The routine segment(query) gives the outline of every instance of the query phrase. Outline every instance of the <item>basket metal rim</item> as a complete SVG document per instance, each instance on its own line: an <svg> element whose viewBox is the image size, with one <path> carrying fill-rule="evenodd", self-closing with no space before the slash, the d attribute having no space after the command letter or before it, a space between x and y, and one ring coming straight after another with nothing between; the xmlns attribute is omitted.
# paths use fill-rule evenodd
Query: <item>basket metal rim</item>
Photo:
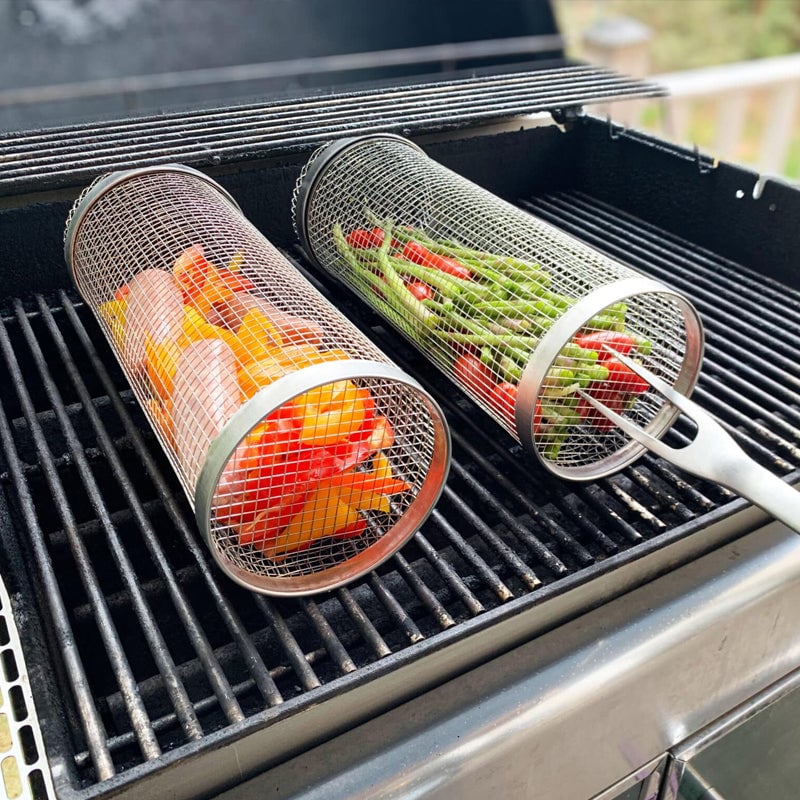
<svg viewBox="0 0 800 800"><path fill-rule="evenodd" d="M647 448L632 439L615 452L591 464L574 467L560 466L544 458L536 444L533 431L535 408L544 380L556 358L578 330L595 315L611 304L642 294L666 294L676 299L681 307L686 333L686 352L673 388L687 396L692 393L699 377L705 344L704 328L698 311L688 299L677 291L658 281L643 276L622 279L602 286L582 298L559 318L541 340L526 366L519 383L515 414L517 432L523 446L537 458L547 469L560 478L576 481L601 479L615 473L632 463L645 453ZM665 434L680 412L666 403L647 426L646 431L657 438Z"/></svg>
<svg viewBox="0 0 800 800"><path fill-rule="evenodd" d="M306 172L299 178L296 189L295 218L294 217L295 229L303 249L316 266L327 270L326 265L317 259L310 242L307 229L307 210L312 200L318 183L334 160L350 149L366 142L379 140L399 142L425 155L421 147L410 140L397 134L386 132L340 138L324 145L312 154L310 163Z"/></svg>
<svg viewBox="0 0 800 800"><path fill-rule="evenodd" d="M194 168L180 164L167 164L135 168L107 173L95 182L83 196L78 199L71 211L64 237L64 256L71 278L75 282L73 263L74 244L82 221L93 205L107 193L117 186L144 175L166 173L186 174L198 178L218 191L240 214L241 208L229 192L206 174Z"/></svg>
<svg viewBox="0 0 800 800"><path fill-rule="evenodd" d="M449 472L452 445L450 434L443 412L434 398L417 381L395 365L366 359L349 359L312 365L280 378L262 389L236 411L211 444L195 485L194 504L196 522L209 550L220 568L234 581L247 589L274 596L305 596L337 588L356 579L384 562L418 531L432 511L442 492ZM402 383L420 394L430 414L434 428L434 446L430 465L417 495L401 518L375 543L341 564L308 575L283 577L258 575L233 564L223 556L212 537L209 523L211 518L213 496L223 471L239 444L255 425L266 416L301 394L328 383L359 378L378 378Z"/></svg>

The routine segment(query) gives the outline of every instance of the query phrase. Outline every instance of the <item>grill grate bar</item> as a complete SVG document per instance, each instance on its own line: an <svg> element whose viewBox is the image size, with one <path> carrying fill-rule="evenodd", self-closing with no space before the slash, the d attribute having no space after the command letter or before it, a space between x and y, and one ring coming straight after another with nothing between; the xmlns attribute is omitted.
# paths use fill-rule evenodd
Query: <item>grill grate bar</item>
<svg viewBox="0 0 800 800"><path fill-rule="evenodd" d="M121 541L116 527L107 508L96 480L87 462L73 424L67 415L59 393L50 374L38 343L21 304L17 301L16 308L22 331L34 356L34 360L44 381L47 393L65 434L68 446L111 549L117 567L123 579L152 656L163 679L168 693L184 732L189 739L199 739L203 734L202 728L192 709L191 702L177 674L174 662L142 590L134 568ZM37 297L38 305L47 329L56 345L64 367L68 373L98 436L98 440L109 459L114 474L124 488L133 512L139 522L146 518L132 485L117 458L107 433L104 429L74 362L70 357L66 344L43 298Z"/></svg>
<svg viewBox="0 0 800 800"><path fill-rule="evenodd" d="M542 583L534 571L518 556L510 546L505 543L483 519L480 515L464 502L458 494L448 486L446 486L443 494L465 520L478 534L501 558L506 564L522 581L529 590L534 589Z"/></svg>
<svg viewBox="0 0 800 800"><path fill-rule="evenodd" d="M357 666L325 617L321 612L317 604L312 600L305 598L301 602L303 609L320 637L326 650L335 663L340 674L344 674L355 671Z"/></svg>
<svg viewBox="0 0 800 800"><path fill-rule="evenodd" d="M638 466L628 468L627 473L635 483L640 486L662 505L666 507L680 518L686 521L694 518L695 514L666 487L654 480L654 476Z"/></svg>
<svg viewBox="0 0 800 800"><path fill-rule="evenodd" d="M418 532L415 538L416 543L440 575L448 587L461 601L473 616L478 614L485 610L484 606L475 596L453 567L445 560L422 533Z"/></svg>
<svg viewBox="0 0 800 800"><path fill-rule="evenodd" d="M61 298L63 308L95 371L111 401L152 482L184 545L191 555L226 625L244 656L265 699L280 702L272 681L267 670L230 605L222 596L203 554L184 518L182 512L167 485L166 480L150 454L128 411L114 391L113 381L95 348L69 297L62 291ZM167 570L167 583L173 603L181 616L197 653L206 668L206 674L225 714L231 722L242 720L244 716L229 683L188 603Z"/></svg>
<svg viewBox="0 0 800 800"><path fill-rule="evenodd" d="M390 591L383 580L377 573L373 572L369 576L368 580L373 592L389 613L396 627L400 629L411 644L422 641L425 637L407 611L398 601Z"/></svg>
<svg viewBox="0 0 800 800"><path fill-rule="evenodd" d="M261 595L253 594L253 600L274 631L280 642L292 668L306 691L319 687L321 682L307 660L300 646L282 616L275 608L273 602Z"/></svg>
<svg viewBox="0 0 800 800"><path fill-rule="evenodd" d="M702 400L708 406L714 406L721 412L725 412L735 419L738 425L751 431L755 436L769 441L776 446L784 450L792 457L800 460L800 448L775 433L773 428L780 428L796 438L800 431L773 414L765 415L763 409L747 398L737 394L726 384L710 376L705 376L703 383L713 389L712 393L702 386L697 388L696 393L697 398ZM751 416L732 407L732 402L737 402L758 417ZM769 419L770 427L766 427L756 420L765 416ZM731 402L725 403L722 397L729 397Z"/></svg>
<svg viewBox="0 0 800 800"><path fill-rule="evenodd" d="M453 462L451 469L452 473L465 483L472 495L480 503L491 508L503 522L528 548L535 557L550 571L556 575L563 575L569 571L565 564L546 547L537 536L508 511L506 507L498 501L494 494L459 463Z"/></svg>
<svg viewBox="0 0 800 800"><path fill-rule="evenodd" d="M709 510L715 507L715 502L698 490L695 486L691 485L674 471L668 463L656 457L649 453L644 455L644 461L652 471L660 475L667 483L672 485L693 503L704 510Z"/></svg>
<svg viewBox="0 0 800 800"><path fill-rule="evenodd" d="M364 611L356 602L351 593L345 586L337 590L337 596L341 604L361 634L364 640L378 659L390 655L392 651Z"/></svg>
<svg viewBox="0 0 800 800"><path fill-rule="evenodd" d="M440 511L435 509L431 515L431 524L450 541L456 551L471 565L475 572L475 576L483 582L498 598L502 603L514 597L513 593L487 563L446 518Z"/></svg>
<svg viewBox="0 0 800 800"><path fill-rule="evenodd" d="M104 780L114 775L115 769L105 739L104 727L100 717L61 594L53 566L48 554L44 535L37 519L35 507L27 482L24 477L10 426L3 405L0 401L0 439L31 544L44 587L43 594L49 607L54 632L61 644L60 652L74 699L90 756L99 780ZM0 323L0 342L5 342L7 336L4 323Z"/></svg>
<svg viewBox="0 0 800 800"><path fill-rule="evenodd" d="M65 489L53 461L45 435L40 425L17 358L7 333L6 326L0 327L0 346L20 403L31 430L39 462L42 466L48 486L56 502L68 540L74 561L84 589L93 609L99 634L119 685L142 755L147 759L157 758L161 750L138 692L137 686L126 654L102 592L88 553L77 533L77 527ZM34 358L41 373L44 360L36 342L29 339ZM98 771L102 768L107 776L107 764L97 764ZM99 735L99 730L91 730L93 735Z"/></svg>
<svg viewBox="0 0 800 800"><path fill-rule="evenodd" d="M552 517L546 514L525 495L520 493L517 487L503 474L496 471L493 475L494 480L521 503L531 518L577 558L580 563L586 565L594 562L594 558L581 543L572 537L558 525ZM484 468L487 472L492 473L493 469L491 463L467 439L463 434L453 431L453 441L469 455L470 459Z"/></svg>
<svg viewBox="0 0 800 800"><path fill-rule="evenodd" d="M436 621L440 629L444 630L453 626L455 621L436 596L423 580L416 570L412 568L402 553L396 553L392 560L397 565L398 571Z"/></svg>
<svg viewBox="0 0 800 800"><path fill-rule="evenodd" d="M621 516L616 507L616 499L608 494L598 483L579 488L579 492L584 501L618 530L630 543L635 544L642 541L644 537L634 526Z"/></svg>

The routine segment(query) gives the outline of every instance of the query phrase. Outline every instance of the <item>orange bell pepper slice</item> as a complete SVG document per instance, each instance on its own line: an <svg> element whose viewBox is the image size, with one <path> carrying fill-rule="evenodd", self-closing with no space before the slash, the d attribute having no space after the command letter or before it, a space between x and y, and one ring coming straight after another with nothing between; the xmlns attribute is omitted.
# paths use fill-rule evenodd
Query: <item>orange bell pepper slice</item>
<svg viewBox="0 0 800 800"><path fill-rule="evenodd" d="M268 557L281 562L291 552L310 547L316 541L333 536L336 532L357 524L360 518L358 511L325 492L316 491L312 495L300 513L293 517L286 528L273 540L256 546Z"/></svg>
<svg viewBox="0 0 800 800"><path fill-rule="evenodd" d="M367 413L367 405L358 387L350 381L339 381L318 387L298 397L294 402L300 410L303 420L300 438L306 444L325 446L337 445L347 439L364 424Z"/></svg>
<svg viewBox="0 0 800 800"><path fill-rule="evenodd" d="M163 402L170 401L173 385L173 381L177 366L183 347L179 342L168 340L158 345L148 335L145 343L146 365L146 370L152 392Z"/></svg>
<svg viewBox="0 0 800 800"><path fill-rule="evenodd" d="M124 284L118 288L115 294L113 299L116 301L123 301L127 302L128 295L130 294L130 287L128 284Z"/></svg>
<svg viewBox="0 0 800 800"><path fill-rule="evenodd" d="M171 404L167 402L163 403L159 400L154 398L147 398L147 409L157 432L173 451L175 448L174 429L171 414Z"/></svg>
<svg viewBox="0 0 800 800"><path fill-rule="evenodd" d="M244 366L238 372L238 380L244 399L250 399L262 388L270 384L279 378L289 373L291 371L280 364L275 358L267 357Z"/></svg>
<svg viewBox="0 0 800 800"><path fill-rule="evenodd" d="M232 346L234 353L241 364L246 365L264 358L275 355L275 349L283 343L276 327L260 309L252 308L245 314L235 336L235 342Z"/></svg>
<svg viewBox="0 0 800 800"><path fill-rule="evenodd" d="M333 491L338 491L343 501L349 503L351 498L359 495L378 494L389 496L407 491L412 487L410 483L391 477L387 477L371 472L358 472L350 471L331 477L327 482Z"/></svg>

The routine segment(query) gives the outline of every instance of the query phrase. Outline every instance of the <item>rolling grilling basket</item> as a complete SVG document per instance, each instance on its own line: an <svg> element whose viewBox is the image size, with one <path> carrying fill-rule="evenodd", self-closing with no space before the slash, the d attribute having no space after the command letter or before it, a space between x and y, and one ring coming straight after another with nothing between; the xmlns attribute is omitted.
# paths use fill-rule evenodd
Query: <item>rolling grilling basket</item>
<svg viewBox="0 0 800 800"><path fill-rule="evenodd" d="M385 560L419 528L441 492L449 464L449 437L438 406L415 381L395 366L332 306L292 266L245 218L225 191L199 171L171 165L110 174L93 183L75 203L67 227L64 252L76 286L96 316L189 499L206 542L222 570L242 585L268 594L300 595L332 588L363 574Z"/></svg>
<svg viewBox="0 0 800 800"><path fill-rule="evenodd" d="M539 219L520 210L433 161L413 143L394 135L371 135L340 140L316 150L302 172L293 197L295 228L310 258L339 277L396 326L496 420L557 475L571 479L596 479L626 466L648 448L688 470L737 490L800 532L800 497L776 476L749 460L719 425L686 397L695 388L705 341L700 316L689 301L665 285L641 275ZM696 440L680 451L659 441L682 411L693 418L699 432Z"/></svg>
<svg viewBox="0 0 800 800"><path fill-rule="evenodd" d="M688 395L695 384L702 356L703 338L700 320L690 303L667 286L639 274L538 219L516 208L431 160L411 142L394 136L371 136L340 141L316 151L299 183L295 199L295 223L308 254L320 265L337 274L399 328L483 408L559 476L572 479L596 478L620 469L642 454L642 446L624 435L577 394L580 389L625 410L657 437L669 428L676 410L610 357L602 345L610 344L636 356L677 390ZM382 234L391 226L391 240Z"/></svg>

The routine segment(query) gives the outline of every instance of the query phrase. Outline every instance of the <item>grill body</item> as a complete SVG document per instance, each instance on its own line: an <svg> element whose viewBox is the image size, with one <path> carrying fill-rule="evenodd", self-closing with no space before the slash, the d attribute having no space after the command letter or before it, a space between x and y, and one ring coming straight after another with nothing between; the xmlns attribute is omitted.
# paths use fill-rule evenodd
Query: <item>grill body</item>
<svg viewBox="0 0 800 800"><path fill-rule="evenodd" d="M306 277L440 401L453 431L453 464L442 499L424 527L399 554L353 586L313 599L266 599L223 581L196 537L189 508L87 307L70 290L60 251L61 227L77 189L59 194L15 194L0 212L5 266L0 276L0 360L10 379L0 386L0 519L3 572L21 634L56 788L63 797L212 797L260 772L260 788L300 791L298 775L312 762L317 796L353 796L383 769L380 785L401 791L393 776L410 763L417 787L430 787L433 774L456 780L467 753L448 735L462 725L481 740L477 707L486 698L494 720L513 718L525 701L569 686L545 681L578 654L629 686L652 687L655 673L626 673L619 658L635 651L634 628L653 638L660 631L688 661L700 659L718 688L712 702L691 713L686 692L667 715L641 715L653 737L635 754L623 749L631 719L572 707L560 735L581 730L582 720L610 745L573 786L573 797L595 795L657 757L682 737L796 666L797 634L788 620L762 649L747 646L791 605L797 544L777 530L748 534L766 523L765 515L716 486L688 479L649 454L617 475L576 487L548 475L470 401L344 288L310 270ZM689 297L702 317L707 336L705 364L693 397L727 423L752 456L792 480L800 464L796 353L800 298L793 266L800 198L791 188L768 181L758 201L750 193L757 176L724 164L713 169L693 155L584 117L565 134L550 126L420 143L431 155L456 172ZM295 155L283 153L215 175L257 227L305 271L308 265L295 247L288 199L309 149ZM485 740L485 778L474 790L499 790L515 779L513 743L536 745L536 714L527 710L503 739ZM718 582L733 558L749 565L739 577L771 574L770 603ZM656 628L647 608L687 612L693 601L703 602L702 629ZM724 617L739 623L730 661L712 657L729 629ZM608 632L614 647L592 662L593 646ZM628 707L624 691L608 698L613 708ZM593 742L577 735L565 754ZM689 675L663 660L664 674ZM677 427L674 444L691 431Z"/></svg>

